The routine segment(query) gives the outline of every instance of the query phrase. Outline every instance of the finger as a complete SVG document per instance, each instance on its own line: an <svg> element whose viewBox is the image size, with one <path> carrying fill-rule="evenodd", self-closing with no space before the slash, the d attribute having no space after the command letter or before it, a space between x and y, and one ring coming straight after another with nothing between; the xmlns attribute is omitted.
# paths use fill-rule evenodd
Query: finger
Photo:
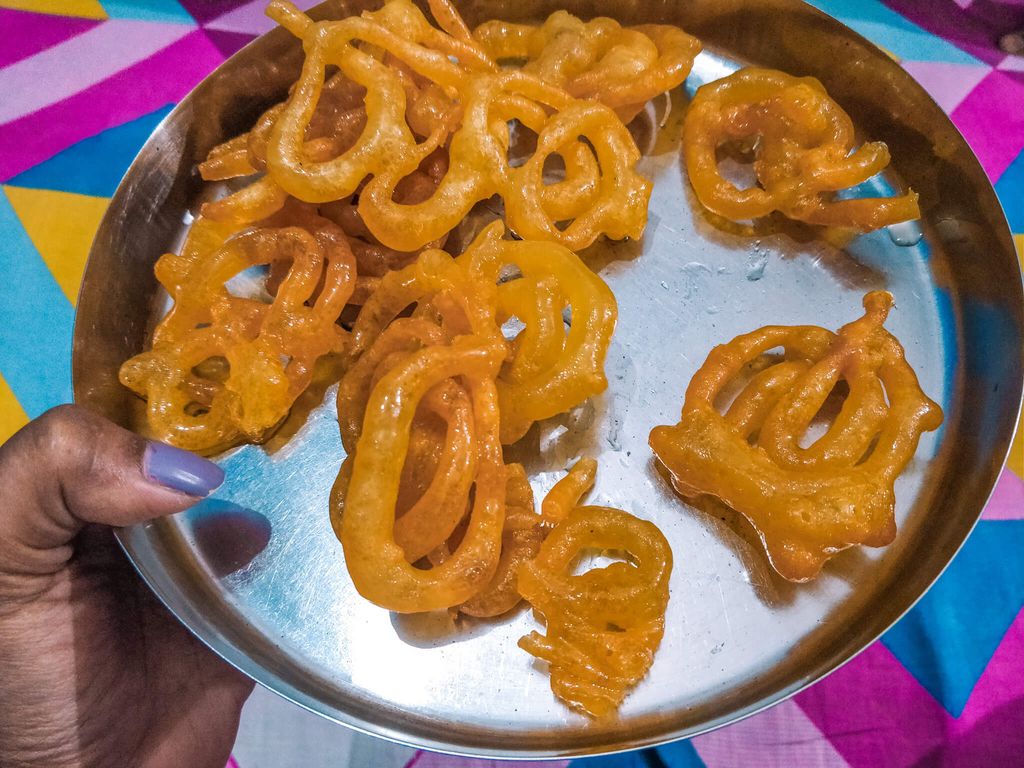
<svg viewBox="0 0 1024 768"><path fill-rule="evenodd" d="M58 567L70 556L70 543L84 524L91 523L124 526L180 511L212 492L223 481L223 472L214 464L188 452L146 440L78 406L60 406L32 422L0 448L0 483L4 489L4 504L0 511L0 569L48 570Z"/></svg>

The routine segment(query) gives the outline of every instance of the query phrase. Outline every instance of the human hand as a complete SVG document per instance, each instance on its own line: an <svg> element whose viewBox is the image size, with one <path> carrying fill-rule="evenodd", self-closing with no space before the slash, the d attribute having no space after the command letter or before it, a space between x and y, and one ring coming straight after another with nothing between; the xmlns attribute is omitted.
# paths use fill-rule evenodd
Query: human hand
<svg viewBox="0 0 1024 768"><path fill-rule="evenodd" d="M43 415L0 447L0 486L4 487L0 521L0 762L4 768L45 767L159 768L224 768L236 733L241 708L253 684L200 644L165 610L132 570L107 526L122 526L181 511L212 491L224 477L216 466L185 452L147 441L76 406L62 406Z"/></svg>

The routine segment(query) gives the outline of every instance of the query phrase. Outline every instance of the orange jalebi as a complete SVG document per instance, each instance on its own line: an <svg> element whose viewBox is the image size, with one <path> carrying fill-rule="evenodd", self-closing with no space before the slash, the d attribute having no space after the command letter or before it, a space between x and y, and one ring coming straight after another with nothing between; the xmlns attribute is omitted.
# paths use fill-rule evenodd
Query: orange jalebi
<svg viewBox="0 0 1024 768"><path fill-rule="evenodd" d="M204 252L219 236L214 224L193 227L191 242L180 256L167 255L157 262L156 273L175 304L153 333L152 349L129 360L121 367L120 381L148 400L148 426L156 438L190 450L210 452L244 440L259 442L286 416L293 402L310 383L315 362L324 355L342 352L347 333L335 323L354 288L355 262L343 233L322 218L314 233L297 227L259 229L233 237L207 256ZM290 266L271 303L233 295L226 286L229 280L250 267L266 265L276 260L286 261ZM198 244L198 238L209 236L210 243Z"/></svg>
<svg viewBox="0 0 1024 768"><path fill-rule="evenodd" d="M366 90L337 72L325 82L317 108L306 132L304 150L308 156L324 160L335 156L348 149L360 134L365 123L365 112L363 105ZM229 179L264 171L266 167L266 150L271 132L284 107L283 102L270 108L261 115L251 130L213 148L199 168L202 178L209 181Z"/></svg>
<svg viewBox="0 0 1024 768"><path fill-rule="evenodd" d="M565 10L558 10L551 14L542 25L533 26L494 20L483 23L474 30L473 37L494 60L522 60L524 70L564 89L576 98L597 100L614 109L624 122L629 122L649 100L680 85L686 78L701 47L700 42L677 27L666 25L646 25L623 27L612 19L602 16L585 23Z"/></svg>
<svg viewBox="0 0 1024 768"><path fill-rule="evenodd" d="M501 224L496 222L483 231L458 261L488 282L496 283L504 268L516 268L520 277L502 282L497 289L498 322L503 323L515 317L525 326L513 340L513 355L497 380L502 414L501 441L508 444L522 437L533 422L566 411L590 397L604 391L607 385L603 366L617 317L616 301L608 286L571 251L547 242L501 240ZM569 310L569 328L566 332L563 312Z"/></svg>
<svg viewBox="0 0 1024 768"><path fill-rule="evenodd" d="M744 515L758 531L772 565L786 579L803 582L816 576L828 558L853 545L883 546L891 542L896 533L893 483L913 456L922 433L937 429L943 420L940 407L924 395L898 341L882 327L893 302L890 293L872 292L864 297L865 316L841 328L837 334L815 326L768 326L715 348L688 386L681 421L675 426L657 426L649 436L653 450L672 477L674 488L687 499L709 493ZM832 392L843 381L848 388L846 400L826 433L804 449L800 441ZM722 416L714 401L750 364L762 365ZM782 359L765 358L767 352L782 347Z"/></svg>
<svg viewBox="0 0 1024 768"><path fill-rule="evenodd" d="M533 493L524 469L520 464L507 464L506 512L500 560L492 580L475 596L457 608L460 613L481 618L499 616L514 608L522 599L518 590L518 573L520 566L537 555L546 533L535 510Z"/></svg>
<svg viewBox="0 0 1024 768"><path fill-rule="evenodd" d="M525 478L516 464L502 494L514 511L498 524L499 541L491 541L493 561L465 556L454 566L480 522L464 518L471 496L475 506L485 499L478 477L484 473L488 435L480 431L481 389L494 393L499 407L486 415L502 421L499 438L506 435L506 416L515 440L533 420L564 411L605 388L603 363L615 319L615 305L607 286L570 252L555 244L501 240L502 225L496 222L485 229L457 260L440 250L424 251L413 264L384 276L357 316L347 353L349 364L338 390L338 414L343 443L349 454L333 493L333 519L347 553L360 542L362 557L371 562L381 552L382 540L363 540L352 515L353 504L360 499L375 499L374 524L389 525L385 558L391 571L373 572L366 564L351 572L360 592L386 607L409 612L439 607L437 600L454 600L448 606L474 616L493 616L516 605L514 572L518 564L532 556L542 537ZM399 406L407 419L385 449L381 436L367 437L367 418L394 378L418 357L442 354L470 342L498 357L492 376L477 380L462 374L437 380L419 392L420 404L403 399L392 402L389 418L394 422ZM357 473L367 440L374 452L392 451L389 480ZM524 321L524 330L509 344L499 327L513 315ZM416 594L408 592L409 573L422 582L435 577L444 581ZM518 268L519 277L498 283L503 267ZM353 496L359 482L373 484L375 493ZM436 566L430 571L411 567L426 555ZM569 307L573 321L567 334L562 317L562 307ZM475 582L458 576L473 567ZM375 428L386 429L383 413Z"/></svg>
<svg viewBox="0 0 1024 768"><path fill-rule="evenodd" d="M554 526L566 518L579 501L590 489L594 484L596 479L597 463L593 458L583 458L576 463L565 476L554 485L542 501L542 518L545 525Z"/></svg>
<svg viewBox="0 0 1024 768"><path fill-rule="evenodd" d="M308 202L324 203L348 197L370 176L359 196L358 210L369 231L383 244L400 251L413 251L450 233L476 203L497 193L503 198L509 226L524 238L550 240L575 248L586 247L602 234L615 238L641 236L651 184L634 171L639 154L628 131L612 111L600 104L575 99L563 90L521 73L500 72L474 41L451 36L431 26L409 0L390 0L378 11L337 21L315 23L284 0L274 0L267 11L304 42L306 57L302 75L274 124L266 154L268 175L288 193ZM364 130L349 149L327 160L308 154L306 144L322 91L327 66L336 65L346 77L367 89ZM394 200L399 184L448 139L449 168L433 195L417 204ZM409 126L408 88L424 89L427 82L451 100L447 108L432 98L433 131L420 143ZM509 162L510 127L514 119L538 134L536 153L516 168ZM565 158L566 180L546 185L543 166L553 154ZM381 60L353 45L359 41L387 54Z"/></svg>
<svg viewBox="0 0 1024 768"><path fill-rule="evenodd" d="M475 596L489 584L498 567L505 522L506 476L498 437L499 413L495 379L508 350L495 320L495 286L470 274L443 251L426 251L409 267L386 275L357 318L350 352L351 364L338 389L338 413L344 444L350 452L332 495L333 514L351 577L361 594L381 606L403 613L453 607ZM411 564L444 543L463 517L471 494L472 502L463 537L449 557L428 571ZM411 303L419 304L411 318L394 318ZM447 424L443 431L428 421L433 417ZM423 462L424 453L433 455L431 462Z"/></svg>
<svg viewBox="0 0 1024 768"><path fill-rule="evenodd" d="M535 631L519 640L520 647L549 664L552 692L570 707L595 718L614 713L628 693L648 672L663 634L672 564L671 547L656 526L617 509L595 506L570 507L593 481L593 465L586 459L570 471L573 491L552 500L556 518L564 514L541 546L537 557L519 568L518 591L546 621L545 635ZM579 556L589 550L614 552L628 559L573 576L573 569Z"/></svg>
<svg viewBox="0 0 1024 768"><path fill-rule="evenodd" d="M347 568L359 593L380 606L399 612L419 612L451 607L470 599L491 581L499 561L504 521L505 473L498 436L498 410L494 379L505 349L484 338L468 335L456 338L448 345L426 347L402 358L377 383L370 394L359 439L351 463L351 475L344 493L344 506L340 527ZM409 563L401 546L395 540L395 514L403 465L408 451L412 422L419 404L433 388L452 379L460 379L472 406L476 470L473 476L473 501L466 531L457 549L441 564L429 570L419 570Z"/></svg>
<svg viewBox="0 0 1024 768"><path fill-rule="evenodd" d="M851 119L814 78L797 78L775 70L748 68L698 89L686 115L683 133L683 149L690 181L698 199L708 210L733 221L751 220L778 211L789 217L812 224L844 227L865 231L920 217L917 194L911 191L899 197L879 198L835 199L835 192L862 183L889 165L889 151L883 142L866 143L854 151L855 134ZM720 174L717 150L730 144L753 149L753 167L760 185L740 190Z"/></svg>

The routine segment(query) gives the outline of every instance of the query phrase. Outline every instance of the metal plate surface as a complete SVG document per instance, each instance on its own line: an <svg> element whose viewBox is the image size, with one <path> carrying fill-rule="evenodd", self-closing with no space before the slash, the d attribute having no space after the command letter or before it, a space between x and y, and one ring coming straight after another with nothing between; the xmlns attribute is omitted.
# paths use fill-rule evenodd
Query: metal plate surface
<svg viewBox="0 0 1024 768"><path fill-rule="evenodd" d="M676 22L706 43L686 87L657 103L635 132L645 153L640 169L656 182L644 241L596 245L584 255L609 283L619 301L619 323L607 364L609 390L572 413L544 422L508 453L526 464L539 496L578 455L593 455L601 464L591 503L619 506L657 523L672 544L675 560L665 637L649 676L626 701L617 720L592 724L568 711L551 696L546 673L515 645L517 638L539 625L525 610L499 621L450 622L445 615L395 616L366 602L355 593L327 518L327 496L343 456L330 391L288 439L238 449L220 458L229 480L214 498L176 517L122 531L121 541L142 575L173 612L216 652L267 687L320 714L373 734L432 749L477 755L532 758L588 754L650 745L724 725L783 699L843 664L886 629L921 596L962 544L983 508L1008 449L1020 402L1024 303L1017 260L999 204L977 161L944 114L893 60L841 24L794 0L690 0L615 5L619 20ZM897 298L888 327L902 341L925 390L946 412L944 428L923 438L915 460L897 483L899 536L887 549L852 549L835 558L814 583L795 587L775 576L744 525L722 509L695 509L674 497L655 469L646 438L652 425L676 422L686 383L713 345L765 324L819 324L835 328L859 315L862 294L883 287ZM839 243L803 227L746 234L716 228L696 205L681 166L678 137L688 90L730 72L742 61L819 77L867 137L888 142L898 178L920 192L924 220ZM93 248L80 297L74 345L75 398L128 426L136 419L137 401L116 383L119 363L143 348L148 330L165 305L151 272L156 257L177 245L200 201L217 191L202 184L193 168L212 145L247 128L260 110L281 97L299 68L299 45L279 30L261 38L224 64L174 110L146 144L115 196ZM474 3L463 6L471 23L493 16L543 17L554 3ZM358 4L334 2L320 11L336 16L360 11ZM597 3L568 4L583 16L610 11ZM884 193L896 175L866 185Z"/></svg>

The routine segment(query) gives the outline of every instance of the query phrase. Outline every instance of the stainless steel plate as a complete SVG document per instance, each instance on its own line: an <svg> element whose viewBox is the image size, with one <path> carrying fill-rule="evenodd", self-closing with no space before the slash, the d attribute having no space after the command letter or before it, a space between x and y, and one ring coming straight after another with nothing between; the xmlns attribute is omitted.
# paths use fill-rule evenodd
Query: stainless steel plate
<svg viewBox="0 0 1024 768"><path fill-rule="evenodd" d="M743 60L819 77L867 136L888 142L899 177L921 193L924 230L905 225L838 245L802 229L743 235L717 229L698 211L681 168L677 139L685 92L652 109L653 122L668 120L661 132L637 131L646 152L641 169L656 181L643 243L597 245L587 255L619 298L620 320L608 363L607 394L533 432L512 452L527 463L537 493L543 493L575 456L595 455L601 464L593 502L619 506L656 522L670 540L676 557L665 638L651 672L611 723L587 723L553 699L546 674L515 644L536 622L526 611L500 621L450 624L444 615L395 616L360 599L351 585L327 516L327 493L343 456L330 394L285 445L241 448L221 458L229 479L216 498L172 519L122 531L122 543L145 579L173 612L216 652L267 687L316 712L370 733L427 748L476 755L532 757L577 755L650 745L724 725L787 697L848 660L894 622L928 587L960 547L982 509L1006 454L1020 403L1024 317L1018 261L998 202L978 163L943 113L893 60L839 23L794 0L628 2L615 10L621 20L677 22L707 44L686 87L720 77ZM685 385L712 345L767 323L813 323L834 328L859 315L862 293L883 286L898 300L889 327L903 342L926 391L946 410L946 425L923 440L916 459L897 484L899 537L888 549L848 551L834 560L815 583L796 587L775 577L741 525L724 513L692 509L673 496L656 472L646 440L652 425L676 422ZM80 299L74 346L75 398L126 425L133 424L134 400L115 380L120 362L143 348L148 328L165 305L151 273L157 256L176 246L200 200L210 194L193 169L212 145L247 128L261 109L281 97L299 66L299 46L277 31L260 39L221 66L174 110L147 143L114 198L92 250ZM510 14L509 4L476 2L465 8L471 22ZM555 7L554 3L522 2L510 13L536 19ZM601 10L597 3L568 4L584 16ZM359 12L358 4L334 3L333 15ZM885 191L890 179L868 185Z"/></svg>

